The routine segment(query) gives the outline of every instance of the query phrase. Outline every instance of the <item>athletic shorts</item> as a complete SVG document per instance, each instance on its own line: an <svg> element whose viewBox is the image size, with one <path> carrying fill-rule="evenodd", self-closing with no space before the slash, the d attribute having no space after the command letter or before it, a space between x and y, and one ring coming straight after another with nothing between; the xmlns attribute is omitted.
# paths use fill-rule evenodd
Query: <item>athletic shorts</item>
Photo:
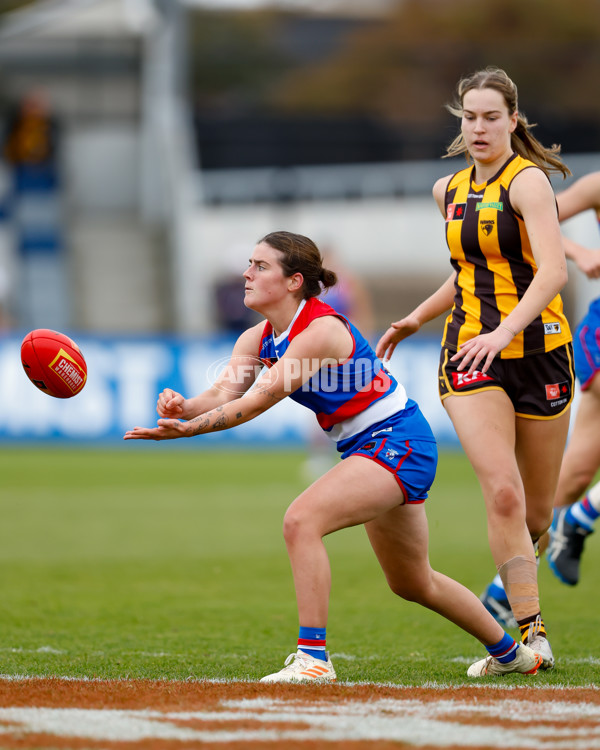
<svg viewBox="0 0 600 750"><path fill-rule="evenodd" d="M437 445L429 424L414 401L408 399L406 407L390 418L374 424L369 429L338 444L338 449L342 454L341 458L345 459L352 455L362 456L372 460L393 474L402 491L407 504L423 503L434 480L438 461Z"/></svg>
<svg viewBox="0 0 600 750"><path fill-rule="evenodd" d="M442 347L438 377L439 394L442 400L451 395L466 395L491 390L501 390L505 392L513 404L517 416L535 419L552 419L561 415L570 405L573 396L574 376L573 349L570 343L546 353L531 355L522 358L502 359L496 357L485 374L478 370L469 376L466 371L457 372L460 361L450 362L454 352Z"/></svg>
<svg viewBox="0 0 600 750"><path fill-rule="evenodd" d="M600 369L600 297L590 305L586 315L576 328L573 344L576 376L583 391L588 389L595 375Z"/></svg>

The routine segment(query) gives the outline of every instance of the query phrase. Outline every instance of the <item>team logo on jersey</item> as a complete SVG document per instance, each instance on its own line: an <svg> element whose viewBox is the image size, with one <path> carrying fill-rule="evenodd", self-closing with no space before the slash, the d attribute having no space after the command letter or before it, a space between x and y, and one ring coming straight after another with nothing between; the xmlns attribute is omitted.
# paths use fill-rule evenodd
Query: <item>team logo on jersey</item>
<svg viewBox="0 0 600 750"><path fill-rule="evenodd" d="M493 220L482 220L480 223L482 230L486 236L489 236L492 231L494 227L495 223Z"/></svg>
<svg viewBox="0 0 600 750"><path fill-rule="evenodd" d="M565 381L560 383L550 384L545 384L546 399L550 401L560 400L561 404L568 399L570 392L569 382Z"/></svg>
<svg viewBox="0 0 600 750"><path fill-rule="evenodd" d="M476 205L475 210L478 211L488 208L493 209L500 211L503 211L503 202L478 202Z"/></svg>
<svg viewBox="0 0 600 750"><path fill-rule="evenodd" d="M452 203L447 206L447 210L446 221L448 222L454 220L463 220L466 209L466 203Z"/></svg>
<svg viewBox="0 0 600 750"><path fill-rule="evenodd" d="M478 370L473 371L469 376L468 372L452 372L453 387L456 390L475 384L487 381L493 381L494 378Z"/></svg>
<svg viewBox="0 0 600 750"><path fill-rule="evenodd" d="M554 322L550 323L544 323L544 331L545 335L560 334L561 332L561 326L559 322Z"/></svg>

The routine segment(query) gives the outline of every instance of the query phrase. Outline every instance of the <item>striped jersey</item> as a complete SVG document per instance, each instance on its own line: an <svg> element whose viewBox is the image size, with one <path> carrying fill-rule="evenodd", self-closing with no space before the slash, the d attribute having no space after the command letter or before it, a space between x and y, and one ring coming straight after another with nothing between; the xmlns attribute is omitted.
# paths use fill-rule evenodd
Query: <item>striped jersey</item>
<svg viewBox="0 0 600 750"><path fill-rule="evenodd" d="M488 182L478 185L473 182L475 171L474 167L469 167L453 175L447 187L445 199L446 221L446 238L451 256L451 263L457 274L453 307L445 323L443 345L455 351L467 340L477 335L493 331L513 310L529 286L537 270L523 218L513 207L510 200L510 187L515 176L525 169L539 167L515 153ZM571 341L571 332L563 310L562 299L558 294L541 313L500 352L500 358L519 358L527 355L548 352Z"/></svg>
<svg viewBox="0 0 600 750"><path fill-rule="evenodd" d="M287 330L276 337L270 322L266 322L261 339L259 356L264 365L270 367L283 356L292 340L317 318L332 315L343 321L352 336L354 346L349 358L340 364L323 366L305 383L291 394L290 398L314 412L321 427L335 442L341 442L368 429L371 425L384 420L402 410L408 401L404 388L384 367L358 329L334 309L319 299L311 298L302 301Z"/></svg>

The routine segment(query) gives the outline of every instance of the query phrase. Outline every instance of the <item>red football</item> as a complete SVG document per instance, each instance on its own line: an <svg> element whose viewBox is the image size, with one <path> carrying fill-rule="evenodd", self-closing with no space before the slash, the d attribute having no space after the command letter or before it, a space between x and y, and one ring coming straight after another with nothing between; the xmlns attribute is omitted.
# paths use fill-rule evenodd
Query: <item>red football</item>
<svg viewBox="0 0 600 750"><path fill-rule="evenodd" d="M26 374L33 384L46 394L58 398L69 398L80 392L86 383L87 375L87 366L84 358L77 344L67 336L58 332L47 329L36 329L27 334L23 340L21 347L21 360Z"/></svg>

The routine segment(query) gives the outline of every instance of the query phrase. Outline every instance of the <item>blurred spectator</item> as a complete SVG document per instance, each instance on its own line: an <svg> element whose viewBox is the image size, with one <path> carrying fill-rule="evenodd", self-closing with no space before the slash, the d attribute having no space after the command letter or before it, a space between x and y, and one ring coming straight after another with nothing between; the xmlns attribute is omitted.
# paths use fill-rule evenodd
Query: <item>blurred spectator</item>
<svg viewBox="0 0 600 750"><path fill-rule="evenodd" d="M11 172L11 190L6 219L10 230L12 247L11 253L16 263L15 299L18 325L29 328L52 327L61 330L68 324L70 313L70 292L68 284L60 169L58 121L51 108L46 94L41 89L34 89L25 95L8 116L2 146L2 155Z"/></svg>
<svg viewBox="0 0 600 750"><path fill-rule="evenodd" d="M341 314L348 318L363 334L370 341L374 333L374 315L372 303L369 292L360 278L344 265L339 253L333 246L325 245L322 251L323 265L336 273L338 278L337 284L326 291L321 299Z"/></svg>
<svg viewBox="0 0 600 750"><path fill-rule="evenodd" d="M52 163L56 160L57 144L57 130L56 119L52 116L45 93L37 90L26 95L13 113L9 115L3 147L3 153L5 160L14 165L40 165Z"/></svg>

